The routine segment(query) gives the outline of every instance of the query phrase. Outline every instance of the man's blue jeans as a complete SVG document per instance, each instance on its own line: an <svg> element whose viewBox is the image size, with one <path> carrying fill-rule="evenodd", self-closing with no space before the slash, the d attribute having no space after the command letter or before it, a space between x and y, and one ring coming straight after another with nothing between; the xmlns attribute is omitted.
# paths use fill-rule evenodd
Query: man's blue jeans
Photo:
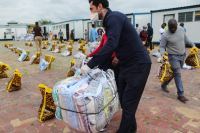
<svg viewBox="0 0 200 133"><path fill-rule="evenodd" d="M169 58L169 62L172 68L173 74L173 78L166 82L165 82L161 85L165 87L170 83L170 81L174 78L177 89L177 92L178 96L182 96L184 95L183 82L182 84L181 73L181 69L183 66L185 59L186 55L185 54L183 55L173 55L169 54L168 56Z"/></svg>

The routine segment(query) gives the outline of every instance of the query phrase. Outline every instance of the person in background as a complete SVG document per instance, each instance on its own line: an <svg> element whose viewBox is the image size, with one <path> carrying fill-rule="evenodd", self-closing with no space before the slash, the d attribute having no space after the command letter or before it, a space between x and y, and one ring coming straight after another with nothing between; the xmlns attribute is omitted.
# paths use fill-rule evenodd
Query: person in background
<svg viewBox="0 0 200 133"><path fill-rule="evenodd" d="M145 46L148 36L147 29L147 27L143 26L143 29L140 33L140 37L144 46Z"/></svg>
<svg viewBox="0 0 200 133"><path fill-rule="evenodd" d="M153 36L153 28L152 28L150 23L147 24L148 28L147 31L148 35L147 42L146 46L149 47L150 45L150 50L153 50L154 48L154 46L152 42Z"/></svg>
<svg viewBox="0 0 200 133"><path fill-rule="evenodd" d="M42 41L42 32L41 27L40 27L38 22L35 22L35 27L33 29L34 34L34 38L36 46L37 52L40 52L41 54L39 55L42 55L42 48L41 49Z"/></svg>
<svg viewBox="0 0 200 133"><path fill-rule="evenodd" d="M87 43L88 42L89 34L87 29L85 29L84 35L84 39Z"/></svg>
<svg viewBox="0 0 200 133"><path fill-rule="evenodd" d="M168 54L169 62L171 66L173 73L173 78L170 80L162 84L161 87L163 91L169 93L169 91L167 87L171 80L174 78L177 89L177 93L178 95L177 99L184 103L185 103L189 100L184 96L183 82L182 84L181 73L181 69L183 66L185 59L186 54L186 50L185 45L187 44L192 46L193 47L196 45L190 41L186 35L184 29L180 27L177 26L177 21L174 19L170 19L168 23L168 31L163 34L161 38L160 48L160 52L162 56L163 55L166 49Z"/></svg>
<svg viewBox="0 0 200 133"><path fill-rule="evenodd" d="M163 23L164 28L165 26L164 30L167 31L168 29L167 23Z"/></svg>
<svg viewBox="0 0 200 133"><path fill-rule="evenodd" d="M98 28L97 32L98 34L98 39L96 40L100 41L101 40L104 33L104 30L102 28Z"/></svg>
<svg viewBox="0 0 200 133"><path fill-rule="evenodd" d="M49 41L51 42L53 39L53 33L54 32L50 31L49 36Z"/></svg>
<svg viewBox="0 0 200 133"><path fill-rule="evenodd" d="M15 41L15 35L13 31L12 34L12 40Z"/></svg>
<svg viewBox="0 0 200 133"><path fill-rule="evenodd" d="M58 34L58 38L59 37L61 44L63 41L63 37L64 35L61 29L60 30Z"/></svg>
<svg viewBox="0 0 200 133"><path fill-rule="evenodd" d="M184 30L186 33L186 28L184 27L184 23L180 23L180 25Z"/></svg>
<svg viewBox="0 0 200 133"><path fill-rule="evenodd" d="M161 41L161 36L164 34L166 25L164 22L161 26L160 30L159 31L160 35L160 39Z"/></svg>
<svg viewBox="0 0 200 133"><path fill-rule="evenodd" d="M138 34L139 36L141 31L142 31L139 26L139 24L136 24L136 30Z"/></svg>
<svg viewBox="0 0 200 133"><path fill-rule="evenodd" d="M6 32L4 32L4 39L6 39Z"/></svg>
<svg viewBox="0 0 200 133"><path fill-rule="evenodd" d="M74 40L75 38L74 34L74 30L71 30L70 37L71 40Z"/></svg>
<svg viewBox="0 0 200 133"><path fill-rule="evenodd" d="M96 42L98 37L98 33L97 32L94 24L92 24L92 29L90 31L90 42Z"/></svg>
<svg viewBox="0 0 200 133"><path fill-rule="evenodd" d="M86 74L92 69L97 66L103 63L112 56L114 51L119 62L119 72L118 76L116 80L120 103L122 108L122 118L119 129L118 129L117 133L137 133L137 125L135 115L142 95L150 72L151 66L151 61L149 56L147 52L143 46L141 40L138 35L135 29L130 22L125 14L119 12L113 11L109 9L109 4L108 0L89 0L90 5L91 19L94 21L103 20L103 25L105 28L108 39L106 43L100 51L100 52L93 56L93 58L85 65L81 67L81 73Z"/></svg>

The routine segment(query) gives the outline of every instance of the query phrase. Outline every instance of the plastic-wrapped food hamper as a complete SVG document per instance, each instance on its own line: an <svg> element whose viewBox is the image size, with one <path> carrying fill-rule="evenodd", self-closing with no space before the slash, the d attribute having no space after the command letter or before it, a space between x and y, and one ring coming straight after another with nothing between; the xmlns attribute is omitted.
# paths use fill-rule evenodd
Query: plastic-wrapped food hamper
<svg viewBox="0 0 200 133"><path fill-rule="evenodd" d="M99 69L93 69L88 75L80 76L74 76L61 81L56 84L53 89L53 97L55 105L57 106L56 111L56 118L64 121L71 127L81 132L85 132L92 133L98 132L105 128L105 126L109 123L113 116L119 109L119 104L117 90L114 76L114 72L111 70L106 71L102 71Z"/></svg>

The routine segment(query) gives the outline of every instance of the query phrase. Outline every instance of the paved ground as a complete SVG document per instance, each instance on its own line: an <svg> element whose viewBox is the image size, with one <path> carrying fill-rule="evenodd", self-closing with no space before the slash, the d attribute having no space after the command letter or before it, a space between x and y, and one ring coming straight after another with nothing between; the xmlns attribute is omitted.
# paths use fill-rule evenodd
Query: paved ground
<svg viewBox="0 0 200 133"><path fill-rule="evenodd" d="M0 79L0 133L77 133L69 128L64 122L54 119L44 123L39 123L37 119L37 113L41 100L41 96L38 88L38 84L43 83L51 87L58 81L65 78L67 69L69 65L69 58L63 57L59 54L50 53L44 50L44 52L55 56L56 60L53 64L51 70L44 72L39 71L38 65L30 65L26 62L21 63L17 61L17 56L7 49L3 47L4 42L0 42L0 61L7 63L13 68L9 71L9 75L11 75L17 67L23 74L22 85L22 90L12 93L8 93L5 91L6 85L9 79ZM182 75L185 89L185 94L191 100L186 104L179 103L176 98L176 89L174 82L169 85L170 93L166 94L160 90L160 84L156 76L157 74L159 65L154 57L152 57L153 64L150 76L137 113L138 129L138 133L200 133L200 69L190 70L184 70ZM121 115L121 110L115 116L109 126L107 133L114 133L119 126ZM33 55L34 48L24 46L24 42L18 42L14 45L27 50L29 49Z"/></svg>

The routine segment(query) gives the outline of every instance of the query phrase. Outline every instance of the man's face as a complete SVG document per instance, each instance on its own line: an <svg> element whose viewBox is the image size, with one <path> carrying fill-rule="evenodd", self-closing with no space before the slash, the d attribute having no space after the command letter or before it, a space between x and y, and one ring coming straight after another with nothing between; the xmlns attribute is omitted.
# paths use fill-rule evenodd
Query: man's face
<svg viewBox="0 0 200 133"><path fill-rule="evenodd" d="M94 13L98 12L97 8L94 4L93 6L93 2L91 2L90 5L90 12L93 13Z"/></svg>
<svg viewBox="0 0 200 133"><path fill-rule="evenodd" d="M169 26L169 30L171 33L175 33L177 29L177 24L170 24Z"/></svg>
<svg viewBox="0 0 200 133"><path fill-rule="evenodd" d="M98 13L99 19L102 20L103 18L101 11L103 10L103 8L102 4L100 4L97 6L93 5L93 2L91 2L90 5L90 11L92 14L97 13Z"/></svg>

